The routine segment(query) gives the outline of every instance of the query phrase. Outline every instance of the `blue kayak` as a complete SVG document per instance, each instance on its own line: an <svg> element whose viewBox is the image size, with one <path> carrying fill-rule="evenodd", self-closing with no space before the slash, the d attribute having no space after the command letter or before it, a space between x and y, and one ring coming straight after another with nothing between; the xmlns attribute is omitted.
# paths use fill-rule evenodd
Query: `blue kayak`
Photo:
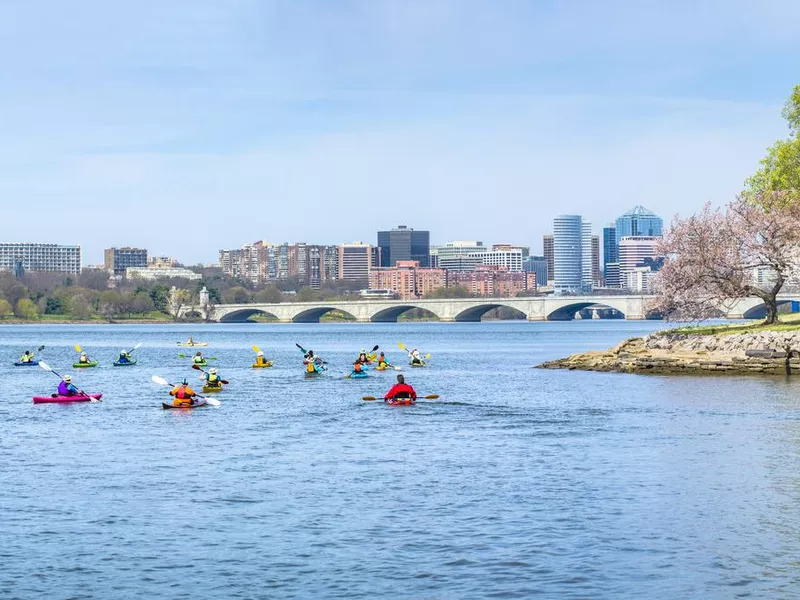
<svg viewBox="0 0 800 600"><path fill-rule="evenodd" d="M355 372L355 371L351 373L349 377L352 379L356 379L365 378L368 376L366 372L362 371L363 372Z"/></svg>
<svg viewBox="0 0 800 600"><path fill-rule="evenodd" d="M36 366L39 364L39 360L32 360L34 361L26 362L16 362L15 361L14 366Z"/></svg>

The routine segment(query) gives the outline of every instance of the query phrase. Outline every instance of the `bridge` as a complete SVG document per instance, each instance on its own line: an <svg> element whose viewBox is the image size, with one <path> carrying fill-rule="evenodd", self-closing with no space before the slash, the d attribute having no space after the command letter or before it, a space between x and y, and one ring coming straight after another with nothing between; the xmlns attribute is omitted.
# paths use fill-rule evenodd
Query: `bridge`
<svg viewBox="0 0 800 600"><path fill-rule="evenodd" d="M478 298L414 300L366 300L335 302L291 302L271 304L223 304L203 306L184 306L173 312L180 318L194 314L209 321L226 322L242 322L259 313L271 316L284 323L309 323L318 322L322 316L331 311L338 311L351 316L358 322L396 322L399 316L412 309L423 309L441 322L479 322L484 314L501 306L516 310L529 321L562 320L572 320L577 312L590 308L613 309L620 312L627 320L640 320L657 317L648 311L648 302L654 297L642 295L621 296L551 296L520 298ZM720 315L725 318L735 319L760 317L763 313L763 302L757 298L745 298L730 302L720 308ZM800 300L800 294L793 295L783 294L779 296L779 303Z"/></svg>

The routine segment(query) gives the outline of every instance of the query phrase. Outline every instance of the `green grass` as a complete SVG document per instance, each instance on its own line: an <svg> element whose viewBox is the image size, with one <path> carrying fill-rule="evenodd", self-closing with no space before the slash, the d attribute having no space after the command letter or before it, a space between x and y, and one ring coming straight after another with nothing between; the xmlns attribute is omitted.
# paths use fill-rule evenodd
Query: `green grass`
<svg viewBox="0 0 800 600"><path fill-rule="evenodd" d="M683 327L661 331L662 335L682 334L687 335L727 335L765 331L785 331L800 330L800 313L779 315L779 323L767 325L762 321L752 323L740 324L742 323L731 324Z"/></svg>

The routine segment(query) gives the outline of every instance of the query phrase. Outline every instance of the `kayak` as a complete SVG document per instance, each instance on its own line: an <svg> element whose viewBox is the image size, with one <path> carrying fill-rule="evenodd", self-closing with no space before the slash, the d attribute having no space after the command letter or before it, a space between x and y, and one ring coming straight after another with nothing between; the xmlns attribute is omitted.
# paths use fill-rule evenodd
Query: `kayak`
<svg viewBox="0 0 800 600"><path fill-rule="evenodd" d="M38 396L33 397L33 404L48 403L62 403L83 402L87 402L91 401L90 398L85 395L65 396L60 396L57 395L53 396ZM89 394L91 397L98 400L102 397L102 393Z"/></svg>
<svg viewBox="0 0 800 600"><path fill-rule="evenodd" d="M416 404L416 400L409 398L394 398L396 399L385 400L386 403L393 406L398 405L409 405Z"/></svg>
<svg viewBox="0 0 800 600"><path fill-rule="evenodd" d="M207 366L208 364L208 362L204 360L205 361L197 362L193 362L194 365L201 366Z"/></svg>
<svg viewBox="0 0 800 600"><path fill-rule="evenodd" d="M425 363L410 363L410 366L413 367L419 368L425 366Z"/></svg>
<svg viewBox="0 0 800 600"><path fill-rule="evenodd" d="M268 368L273 366L274 365L274 361L269 360L271 361L267 361L263 364L259 364L255 363L251 366L254 368Z"/></svg>
<svg viewBox="0 0 800 600"><path fill-rule="evenodd" d="M313 377L321 375L324 372L321 370L317 371L311 371L313 372L305 371L304 373L306 377Z"/></svg>
<svg viewBox="0 0 800 600"><path fill-rule="evenodd" d="M181 342L177 342L177 346L182 347L207 347L209 343L201 343L193 342L195 343Z"/></svg>
<svg viewBox="0 0 800 600"><path fill-rule="evenodd" d="M115 361L113 362L113 366L122 367L128 366L132 366L136 365L137 361L133 360L129 362L123 362Z"/></svg>
<svg viewBox="0 0 800 600"><path fill-rule="evenodd" d="M199 399L195 401L195 402L188 406L176 406L172 404L162 403L163 409L191 409L201 407L207 404L205 399Z"/></svg>
<svg viewBox="0 0 800 600"><path fill-rule="evenodd" d="M389 365L387 366L379 366L375 368L376 371L393 370L394 368L393 366Z"/></svg>
<svg viewBox="0 0 800 600"><path fill-rule="evenodd" d="M26 362L16 362L15 361L14 366L36 366L39 364L39 360L32 360L34 361Z"/></svg>
<svg viewBox="0 0 800 600"><path fill-rule="evenodd" d="M208 393L219 392L223 390L223 386L213 386L203 385L202 390L204 393Z"/></svg>
<svg viewBox="0 0 800 600"><path fill-rule="evenodd" d="M84 363L76 363L72 364L73 368L86 368L97 367L99 363L97 362L99 361L90 361L92 362Z"/></svg>
<svg viewBox="0 0 800 600"><path fill-rule="evenodd" d="M352 372L349 377L352 379L356 379L367 378L368 374L367 373L362 371L363 372Z"/></svg>

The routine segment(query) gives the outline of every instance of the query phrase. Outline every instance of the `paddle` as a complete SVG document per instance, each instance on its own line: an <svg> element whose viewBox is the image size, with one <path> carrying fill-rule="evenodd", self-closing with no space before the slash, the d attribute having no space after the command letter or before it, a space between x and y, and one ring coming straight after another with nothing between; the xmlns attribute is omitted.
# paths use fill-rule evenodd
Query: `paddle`
<svg viewBox="0 0 800 600"><path fill-rule="evenodd" d="M57 376L63 381L63 377L58 373L54 371L51 367L41 360L38 364L44 370L51 372ZM95 402L93 403L99 402L99 400L91 396L83 391L83 390L78 389L79 395L89 398L90 402Z"/></svg>
<svg viewBox="0 0 800 600"><path fill-rule="evenodd" d="M193 366L192 364L192 369L202 371L200 372L207 373L206 371L202 369L199 365L194 364ZM220 378L220 383L226 385L230 382L229 381L221 379Z"/></svg>
<svg viewBox="0 0 800 600"><path fill-rule="evenodd" d="M143 344L141 343L142 342L138 343L127 353L130 354L136 350L136 349L140 348Z"/></svg>
<svg viewBox="0 0 800 600"><path fill-rule="evenodd" d="M420 397L417 398L419 399L432 400L438 399L440 396L437 394L432 394L426 396ZM378 398L371 396L366 396L361 398L364 401L371 401L382 400L382 398Z"/></svg>
<svg viewBox="0 0 800 600"><path fill-rule="evenodd" d="M151 376L152 381L160 385L168 385L174 388L178 386L169 382L163 378L156 375ZM209 404L213 406L220 406L220 401L209 397L205 397L195 393L195 397L203 399Z"/></svg>
<svg viewBox="0 0 800 600"><path fill-rule="evenodd" d="M255 345L252 346L253 351L257 353L261 351L259 347Z"/></svg>

